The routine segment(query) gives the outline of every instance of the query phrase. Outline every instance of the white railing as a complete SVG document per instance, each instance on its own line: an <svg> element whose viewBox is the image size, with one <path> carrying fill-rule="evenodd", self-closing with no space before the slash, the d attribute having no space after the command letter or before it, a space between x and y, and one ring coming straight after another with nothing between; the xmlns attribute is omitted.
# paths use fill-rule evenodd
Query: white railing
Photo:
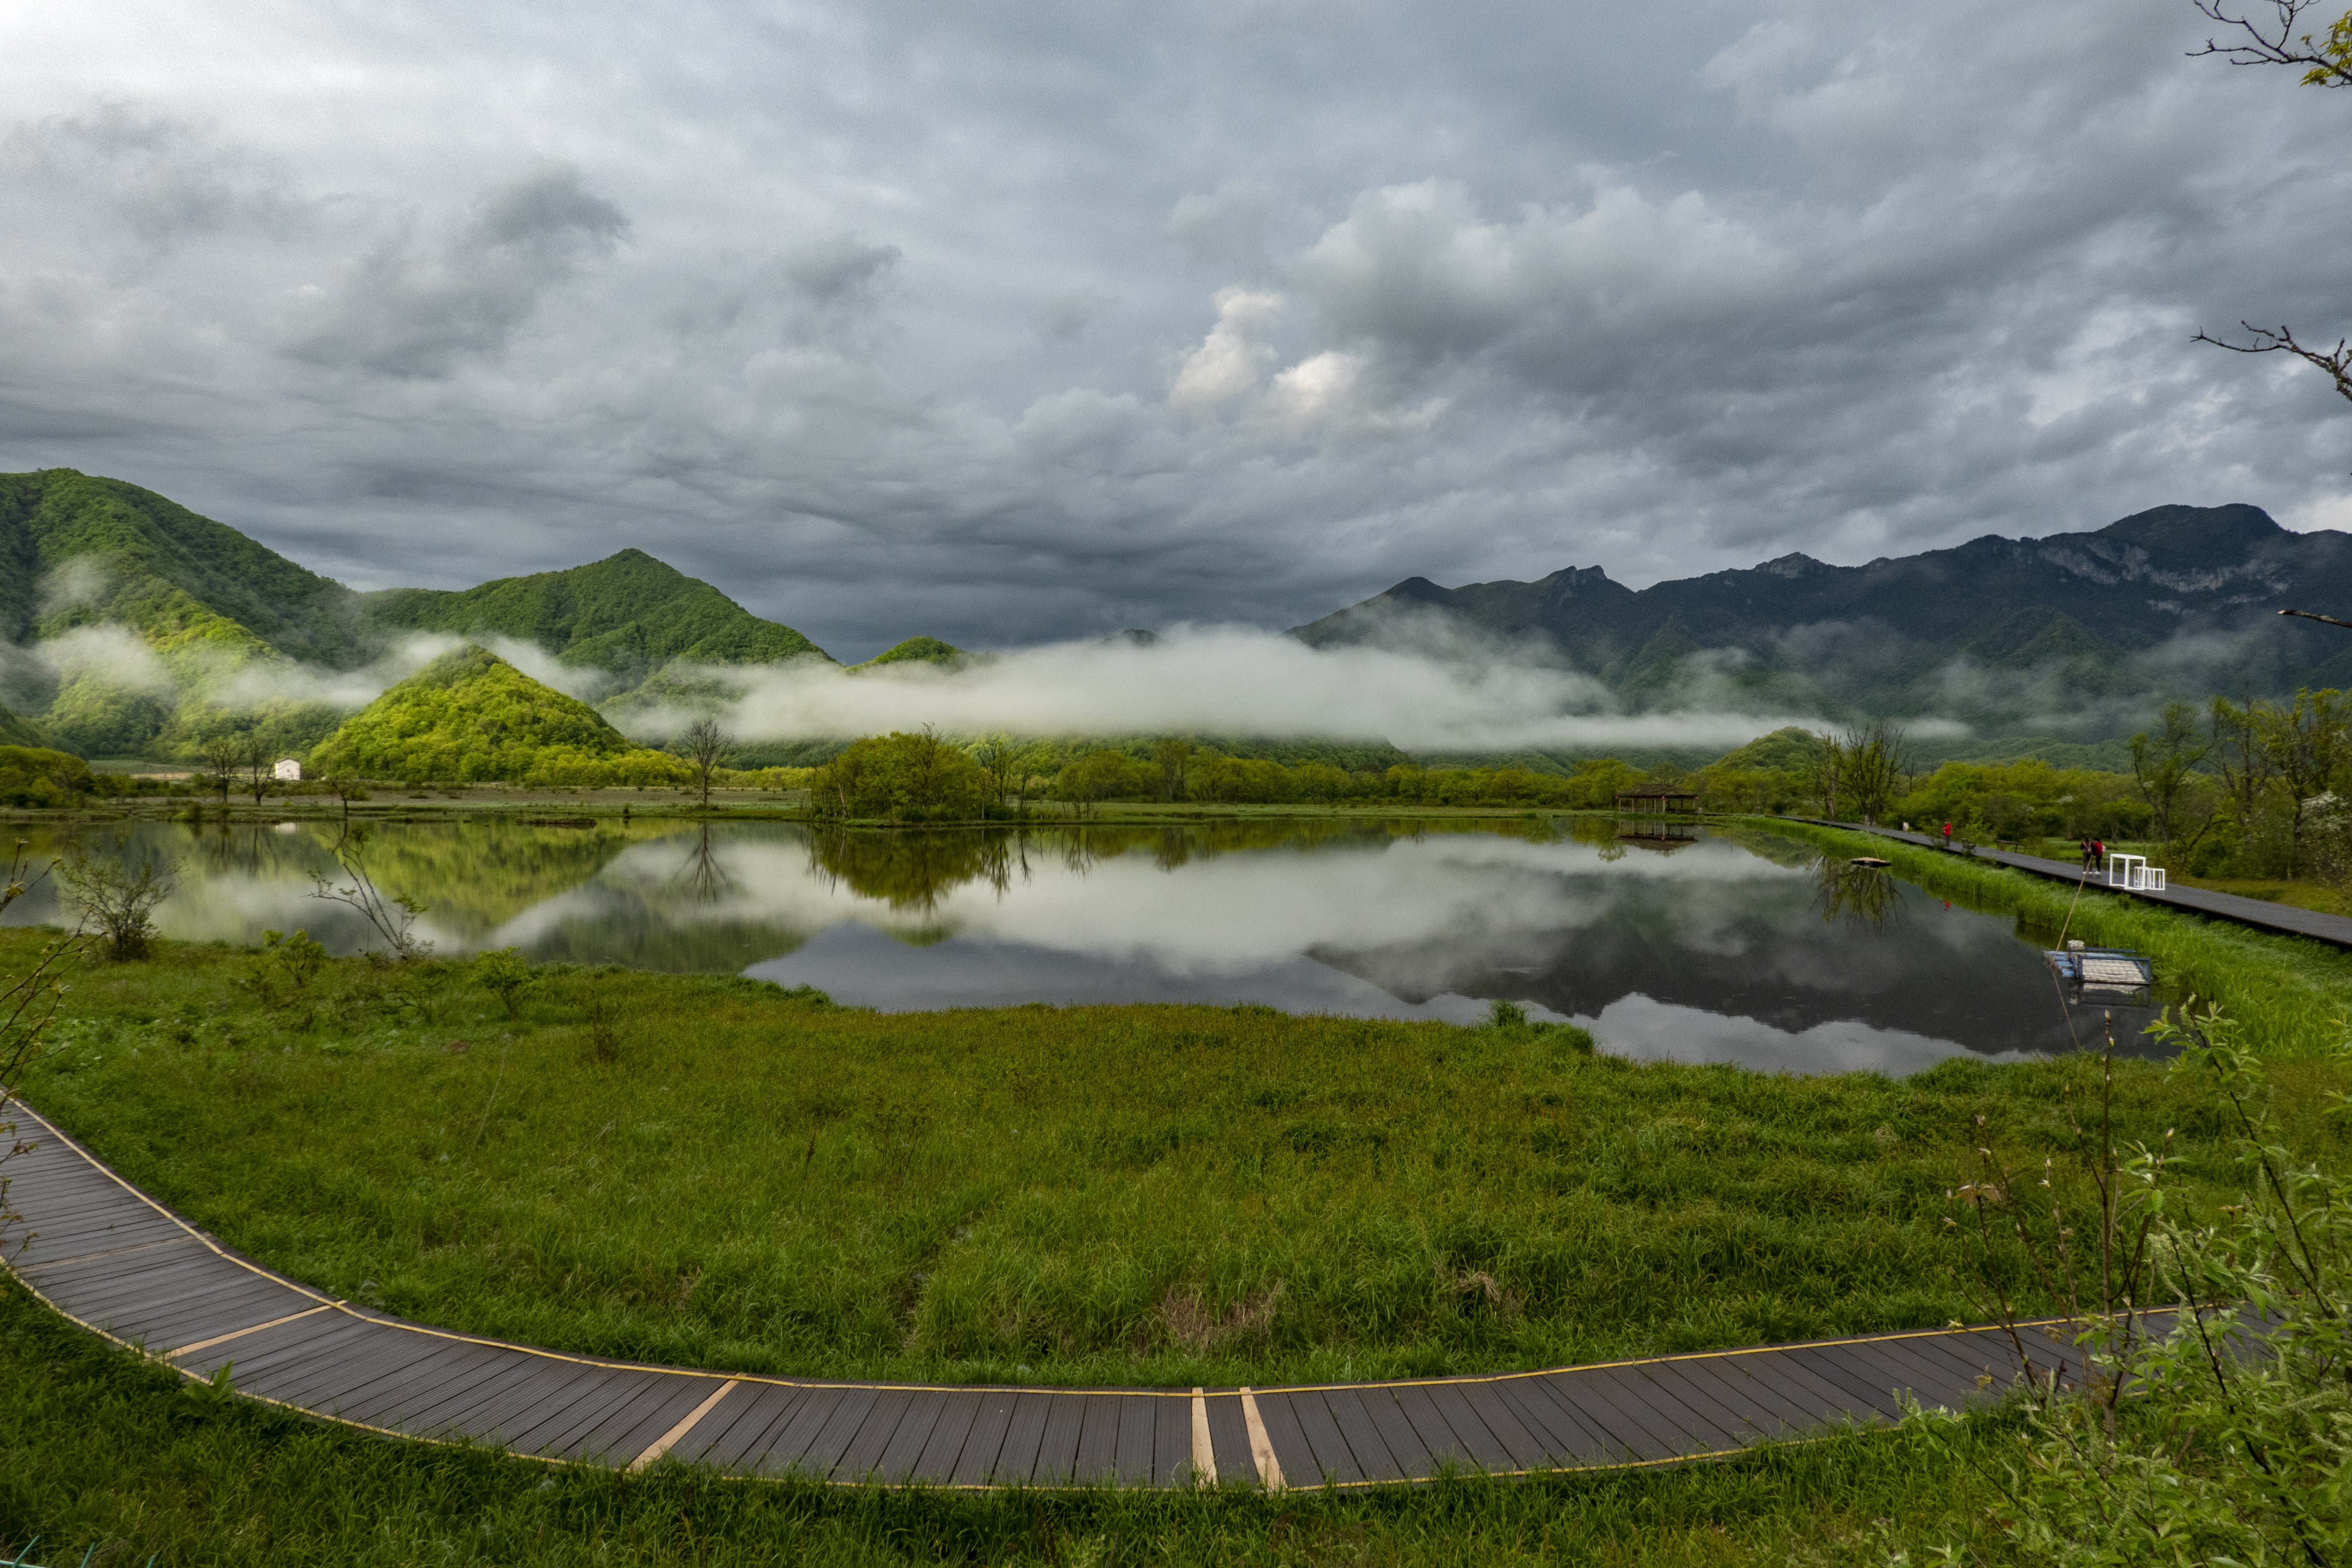
<svg viewBox="0 0 2352 1568"><path fill-rule="evenodd" d="M2167 873L2164 868L2149 866L2145 857L2112 852L2107 858L2107 885L2114 889L2137 891L2164 891L2167 887Z"/></svg>

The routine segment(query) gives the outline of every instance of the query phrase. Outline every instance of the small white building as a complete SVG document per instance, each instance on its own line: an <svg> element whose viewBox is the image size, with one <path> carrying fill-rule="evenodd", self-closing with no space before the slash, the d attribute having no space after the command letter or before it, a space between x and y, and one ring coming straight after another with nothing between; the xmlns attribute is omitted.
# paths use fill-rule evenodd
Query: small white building
<svg viewBox="0 0 2352 1568"><path fill-rule="evenodd" d="M278 782L300 782L303 776L302 765L299 760L290 757L278 759L274 765L273 777Z"/></svg>

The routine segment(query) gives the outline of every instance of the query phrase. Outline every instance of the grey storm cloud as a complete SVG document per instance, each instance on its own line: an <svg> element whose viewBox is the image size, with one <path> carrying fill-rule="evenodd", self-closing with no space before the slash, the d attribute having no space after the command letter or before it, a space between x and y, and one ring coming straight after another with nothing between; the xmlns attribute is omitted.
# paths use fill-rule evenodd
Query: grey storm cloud
<svg viewBox="0 0 2352 1568"><path fill-rule="evenodd" d="M1457 583L1597 563L1636 584L1801 551L1834 562L2090 525L2162 502L2256 501L2293 526L2351 526L2352 418L2313 374L2189 345L2245 316L2326 334L2352 325L2339 256L2352 252L2352 105L2275 74L2188 58L2206 29L2186 0L1694 3L1665 37L1633 9L1497 0L1467 8L1368 0L1220 0L1149 6L1050 0L1004 12L825 0L795 5L257 7L128 0L110 7L23 6L0 30L0 467L70 466L147 483L356 585L455 584L645 547L853 658L916 630L999 647L1180 622L1291 625L1418 574Z"/></svg>

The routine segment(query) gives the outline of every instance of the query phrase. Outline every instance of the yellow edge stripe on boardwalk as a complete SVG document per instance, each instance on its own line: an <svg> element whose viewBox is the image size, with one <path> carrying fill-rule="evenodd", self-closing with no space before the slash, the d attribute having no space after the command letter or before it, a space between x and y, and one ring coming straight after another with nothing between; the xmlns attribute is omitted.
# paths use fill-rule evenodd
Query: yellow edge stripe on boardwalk
<svg viewBox="0 0 2352 1568"><path fill-rule="evenodd" d="M37 1111L12 1096L13 1109L31 1117L85 1163L218 1258L317 1303L310 1309L163 1353L121 1338L67 1310L10 1265L9 1271L46 1308L88 1331L200 1382L199 1374L173 1359L300 1318L331 1310L384 1328L600 1370L648 1372L720 1384L701 1405L638 1461L649 1464L682 1438L735 1387L747 1384L784 1388L939 1394L1013 1393L1063 1396L1193 1399L1196 1443L1204 1436L1206 1398L1240 1399L1254 1461L1268 1490L1284 1488L1280 1467L1256 1406L1257 1395L1479 1384L1680 1362L1769 1354L1790 1350L1879 1343L1968 1332L1999 1332L2003 1325L1895 1331L1791 1343L1683 1352L1518 1372L1347 1384L1313 1384L1231 1390L1127 1389L814 1380L724 1373L583 1356L428 1327L362 1311L233 1254L117 1173ZM1749 1450L1745 1446L1643 1459L1476 1471L1495 1478L1556 1475L1656 1468L1738 1456ZM374 1435L446 1447L474 1447L463 1440L423 1436L241 1391L241 1397ZM1337 1490L1413 1483L1436 1479L1423 1476L1319 1483ZM925 1482L932 1490L981 1491L1004 1489L1009 1482ZM597 1461L519 1454L544 1464L609 1470L613 1467ZM2012 1330L2056 1330L2071 1323L2063 1317L2008 1324ZM1783 1447L1827 1440L1823 1436L1780 1440ZM825 1479L827 1486L863 1486L866 1481ZM151 1243L112 1251L125 1254L164 1244ZM113 1255L102 1251L58 1263Z"/></svg>

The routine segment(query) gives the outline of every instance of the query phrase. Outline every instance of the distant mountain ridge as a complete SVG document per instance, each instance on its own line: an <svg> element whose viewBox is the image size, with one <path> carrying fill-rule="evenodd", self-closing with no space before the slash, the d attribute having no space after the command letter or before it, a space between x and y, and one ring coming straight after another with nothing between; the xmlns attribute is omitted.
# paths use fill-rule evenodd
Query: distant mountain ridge
<svg viewBox="0 0 2352 1568"><path fill-rule="evenodd" d="M1567 568L1533 583L1488 582L1448 589L1417 577L1290 633L1313 647L1429 647L1466 638L1517 647L1525 657L1591 673L1637 709L1719 700L1780 710L1958 716L1979 723L2068 713L2112 718L2170 694L2287 694L2300 686L2352 685L2352 633L2276 616L2282 607L2352 610L2352 534L2287 531L2256 506L2154 508L2091 532L2015 540L1989 535L1957 547L1839 568L1794 552L1756 566L1630 589L1597 567Z"/></svg>

